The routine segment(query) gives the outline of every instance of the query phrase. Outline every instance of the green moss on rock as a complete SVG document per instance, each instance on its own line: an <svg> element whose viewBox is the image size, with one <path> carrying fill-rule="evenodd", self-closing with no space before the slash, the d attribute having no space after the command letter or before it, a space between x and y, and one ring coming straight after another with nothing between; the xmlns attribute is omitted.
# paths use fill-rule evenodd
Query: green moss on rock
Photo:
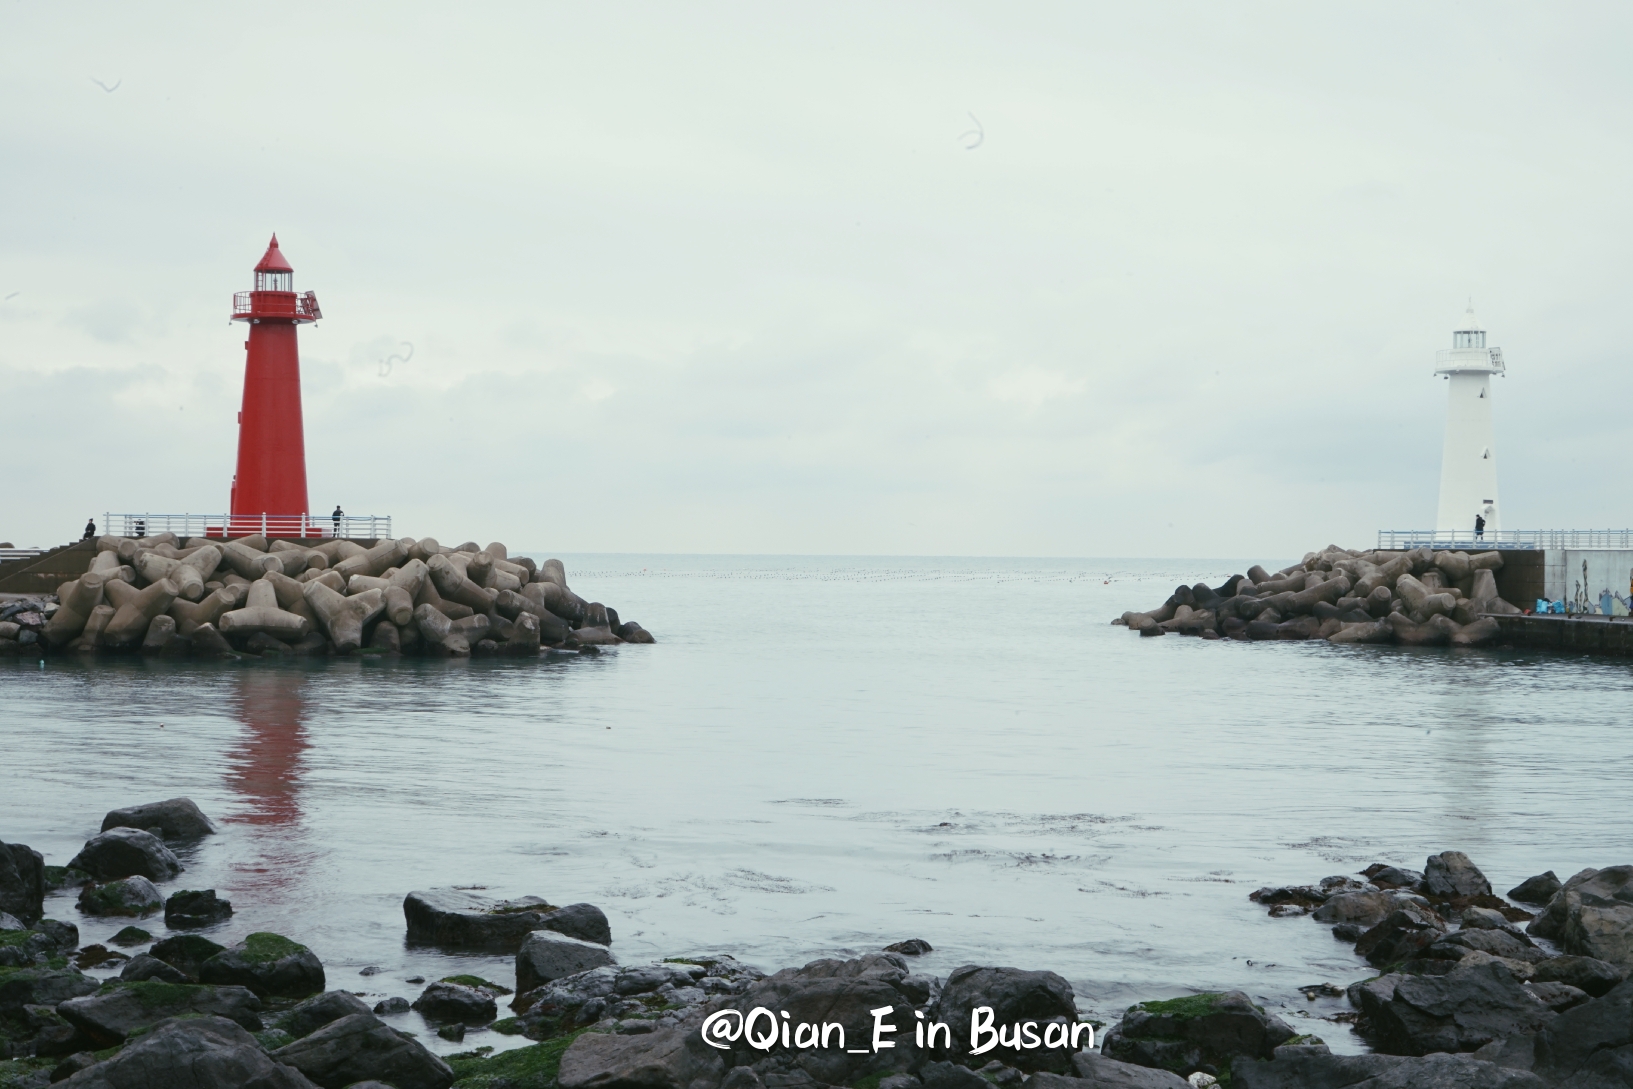
<svg viewBox="0 0 1633 1089"><path fill-rule="evenodd" d="M15 1089L22 1086L32 1087L38 1083L38 1075L40 1071L50 1072L62 1060L58 1059L21 1058L8 1060L0 1060L0 1089Z"/></svg>
<svg viewBox="0 0 1633 1089"><path fill-rule="evenodd" d="M20 946L26 943L33 932L26 930L0 930L0 947Z"/></svg>
<svg viewBox="0 0 1633 1089"><path fill-rule="evenodd" d="M1146 1001L1138 1004L1130 1009L1182 1020L1203 1016L1211 1012L1219 1000L1225 996L1221 993L1211 992L1166 1000Z"/></svg>
<svg viewBox="0 0 1633 1089"><path fill-rule="evenodd" d="M454 1089L555 1089L562 1055L574 1040L586 1030L581 1030L538 1044L502 1052L491 1057L469 1058L461 1055L451 1056L447 1059L455 1074Z"/></svg>
<svg viewBox="0 0 1633 1089"><path fill-rule="evenodd" d="M130 924L111 937L109 941L117 945L128 946L141 944L152 941L152 935L144 929Z"/></svg>
<svg viewBox="0 0 1633 1089"><path fill-rule="evenodd" d="M503 1035L522 1035L525 1028L517 1017L507 1017L494 1022L489 1026L491 1030Z"/></svg>
<svg viewBox="0 0 1633 1089"><path fill-rule="evenodd" d="M307 947L284 937L270 932L257 932L249 935L244 939L243 957L252 963L268 963L307 951Z"/></svg>

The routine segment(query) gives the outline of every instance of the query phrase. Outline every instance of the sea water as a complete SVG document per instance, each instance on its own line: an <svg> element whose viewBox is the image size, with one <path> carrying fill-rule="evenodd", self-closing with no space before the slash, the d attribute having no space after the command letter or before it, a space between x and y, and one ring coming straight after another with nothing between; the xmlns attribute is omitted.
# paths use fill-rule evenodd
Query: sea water
<svg viewBox="0 0 1633 1089"><path fill-rule="evenodd" d="M1132 1001L1235 987L1341 1050L1358 1050L1338 1000L1306 1000L1299 987L1372 975L1347 946L1309 918L1273 919L1247 895L1261 885L1311 882L1380 861L1421 869L1430 852L1466 850L1501 892L1532 873L1633 862L1633 668L1618 660L1515 652L1138 638L1110 618L1161 603L1178 582L1219 581L1248 562L628 556L565 556L574 590L643 623L660 641L559 662L512 659L200 663L62 657L0 665L0 836L65 864L113 807L188 795L220 824L221 833L181 852L188 871L165 888L213 888L235 905L231 921L205 933L223 944L254 930L274 930L312 946L335 986L378 998L419 993L407 979L471 972L511 985L512 959L407 948L401 904L408 890L449 885L598 905L608 914L621 963L712 950L771 970L922 937L934 947L917 969L942 975L966 962L1055 970L1072 982L1084 1013L1112 1023ZM105 941L126 921L80 917L65 892L46 911L79 924L83 942ZM440 1050L521 1042L489 1032L446 1046L409 1014L395 1020Z"/></svg>

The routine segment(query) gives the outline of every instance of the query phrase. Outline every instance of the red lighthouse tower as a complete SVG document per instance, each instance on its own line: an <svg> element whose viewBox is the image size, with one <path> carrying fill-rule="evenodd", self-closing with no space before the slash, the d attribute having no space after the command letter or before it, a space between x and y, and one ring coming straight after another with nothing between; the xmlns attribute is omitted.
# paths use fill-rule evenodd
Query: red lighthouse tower
<svg viewBox="0 0 1633 1089"><path fill-rule="evenodd" d="M232 486L230 535L266 532L305 537L309 510L304 449L297 326L322 318L314 292L295 294L292 268L281 253L275 233L255 270L255 290L235 293L233 320L249 323L236 472Z"/></svg>

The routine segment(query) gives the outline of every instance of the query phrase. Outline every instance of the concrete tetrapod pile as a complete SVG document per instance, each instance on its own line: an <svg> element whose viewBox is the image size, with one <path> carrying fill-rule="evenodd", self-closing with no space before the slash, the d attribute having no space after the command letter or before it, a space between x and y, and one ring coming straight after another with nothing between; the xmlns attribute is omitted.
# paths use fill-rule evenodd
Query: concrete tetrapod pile
<svg viewBox="0 0 1633 1089"><path fill-rule="evenodd" d="M1495 642L1501 631L1492 614L1519 614L1521 610L1499 597L1494 574L1503 564L1502 554L1437 551L1426 548L1409 551L1354 551L1331 546L1273 574L1256 565L1217 587L1180 585L1160 608L1147 612L1126 612L1114 622L1151 637L1175 633L1218 639L1324 639L1334 643L1482 646Z"/></svg>
<svg viewBox="0 0 1633 1089"><path fill-rule="evenodd" d="M180 539L169 533L143 538L101 537L88 572L60 587L55 602L27 606L0 629L0 651L126 650L170 656L351 654L360 650L445 656L480 654L538 655L543 647L577 650L608 645L655 642L651 634L601 603L585 601L570 589L560 560L511 559L503 543L443 547L434 538L382 540L370 548L341 538L313 543L253 536L230 540Z"/></svg>

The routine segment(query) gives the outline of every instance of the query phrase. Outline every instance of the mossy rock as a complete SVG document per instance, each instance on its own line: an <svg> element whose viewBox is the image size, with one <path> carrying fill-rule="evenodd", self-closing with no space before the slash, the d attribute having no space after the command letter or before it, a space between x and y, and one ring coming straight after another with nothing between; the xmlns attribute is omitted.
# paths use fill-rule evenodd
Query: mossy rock
<svg viewBox="0 0 1633 1089"><path fill-rule="evenodd" d="M494 1022L488 1027L493 1031L503 1035L522 1035L525 1028L517 1017L507 1017Z"/></svg>
<svg viewBox="0 0 1633 1089"><path fill-rule="evenodd" d="M1325 1046L1325 1041L1320 1037L1313 1034L1300 1034L1285 1041L1277 1047L1318 1046Z"/></svg>
<svg viewBox="0 0 1633 1089"><path fill-rule="evenodd" d="M1220 999L1224 997L1223 993L1211 992L1170 999L1142 1002L1130 1007L1130 1012L1138 1010L1157 1015L1170 1017L1176 1020L1186 1020L1205 1015L1213 1011Z"/></svg>
<svg viewBox="0 0 1633 1089"><path fill-rule="evenodd" d="M0 1089L16 1089L23 1086L31 1087L38 1084L38 1074L43 1071L49 1074L61 1060L57 1058L19 1058L8 1060L0 1060Z"/></svg>
<svg viewBox="0 0 1633 1089"><path fill-rule="evenodd" d="M153 941L152 934L139 927L131 925L123 928L108 940L114 944L122 946L133 946Z"/></svg>
<svg viewBox="0 0 1633 1089"><path fill-rule="evenodd" d="M27 930L0 930L0 947L10 947L24 945L34 932Z"/></svg>
<svg viewBox="0 0 1633 1089"><path fill-rule="evenodd" d="M508 995L514 992L510 989L478 976L467 974L460 974L441 978L438 982L450 983L485 990L496 995Z"/></svg>
<svg viewBox="0 0 1633 1089"><path fill-rule="evenodd" d="M44 868L44 881L47 891L54 891L69 887L78 887L92 882L93 878L86 872L69 867L48 865Z"/></svg>
<svg viewBox="0 0 1633 1089"><path fill-rule="evenodd" d="M853 1089L877 1089L884 1075L883 1073L874 1073L854 1083Z"/></svg>
<svg viewBox="0 0 1633 1089"><path fill-rule="evenodd" d="M294 1042L296 1038L290 1033L283 1029L273 1028L254 1033L254 1037L264 1050L270 1052Z"/></svg>
<svg viewBox="0 0 1633 1089"><path fill-rule="evenodd" d="M269 963L307 951L307 947L277 934L269 932L258 932L248 935L244 940L243 957L251 963Z"/></svg>
<svg viewBox="0 0 1633 1089"><path fill-rule="evenodd" d="M475 1053L448 1056L447 1060L455 1075L454 1089L555 1089L562 1055L574 1040L586 1030L580 1030L542 1043L502 1052L497 1055L474 1057Z"/></svg>

